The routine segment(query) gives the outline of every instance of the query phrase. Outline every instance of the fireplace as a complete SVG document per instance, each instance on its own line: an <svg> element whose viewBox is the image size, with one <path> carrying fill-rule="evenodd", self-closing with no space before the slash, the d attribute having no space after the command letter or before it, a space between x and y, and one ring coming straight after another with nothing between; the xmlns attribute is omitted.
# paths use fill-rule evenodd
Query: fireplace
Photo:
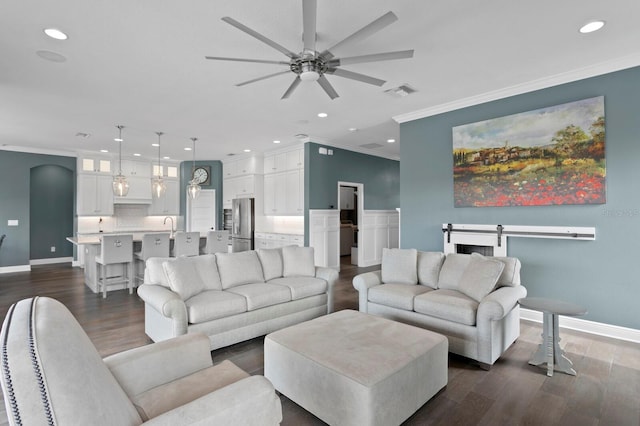
<svg viewBox="0 0 640 426"><path fill-rule="evenodd" d="M507 238L501 235L499 243L497 233L490 234L467 232L458 229L457 231L445 232L443 236L444 240L444 253L460 253L469 254L475 252L487 256L507 256Z"/></svg>

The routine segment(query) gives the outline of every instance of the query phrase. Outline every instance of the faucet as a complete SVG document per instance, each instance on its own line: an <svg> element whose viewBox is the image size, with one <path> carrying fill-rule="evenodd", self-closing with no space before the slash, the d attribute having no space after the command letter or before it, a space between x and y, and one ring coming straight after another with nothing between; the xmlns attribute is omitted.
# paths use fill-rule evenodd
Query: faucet
<svg viewBox="0 0 640 426"><path fill-rule="evenodd" d="M174 217L168 216L164 218L163 225L167 225L166 224L167 219L170 219L171 223L171 227L170 238L173 238L174 236L174 223L173 218Z"/></svg>

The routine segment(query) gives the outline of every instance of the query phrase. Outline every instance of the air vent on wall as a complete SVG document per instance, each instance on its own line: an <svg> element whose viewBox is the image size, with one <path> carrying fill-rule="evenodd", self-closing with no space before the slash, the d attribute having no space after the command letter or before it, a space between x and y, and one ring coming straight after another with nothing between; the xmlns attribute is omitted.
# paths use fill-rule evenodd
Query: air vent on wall
<svg viewBox="0 0 640 426"><path fill-rule="evenodd" d="M383 147L383 145L376 143L367 143L369 144L365 144L359 145L360 147L368 149L375 149Z"/></svg>
<svg viewBox="0 0 640 426"><path fill-rule="evenodd" d="M404 97L416 92L417 90L413 88L407 84L404 84L397 87L386 90L384 92L390 95L397 97Z"/></svg>

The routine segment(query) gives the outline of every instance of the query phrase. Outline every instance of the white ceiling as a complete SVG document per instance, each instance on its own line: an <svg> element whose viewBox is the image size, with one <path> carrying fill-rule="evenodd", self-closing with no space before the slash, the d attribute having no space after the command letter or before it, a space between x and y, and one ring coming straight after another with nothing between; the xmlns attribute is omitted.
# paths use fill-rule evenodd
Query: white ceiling
<svg viewBox="0 0 640 426"><path fill-rule="evenodd" d="M279 76L242 87L233 84L283 70L285 66L204 60L204 55L283 60L286 56L220 20L228 15L295 52L302 51L302 0L261 1L257 0L93 0L6 0L0 8L0 144L6 148L27 147L39 150L76 151L117 150L115 124L125 125L123 156L137 152L152 159L156 154L156 131L163 131L163 154L179 160L191 159L189 137L198 137L197 159L224 159L230 153L241 154L244 148L260 152L278 147L271 141L282 140L282 145L297 143L296 134L308 134L312 140L397 159L401 141L388 145L387 138L399 139L399 125L391 117L426 109L436 110L468 98L481 99L485 94L505 93L533 82L552 82L595 65L619 64L640 65L640 3L636 0L561 0L516 1L320 0L318 4L318 51L330 46L392 9L400 20L365 40L333 53L341 57L415 48L415 58L342 67L388 81L382 88L331 75L327 77L341 97L332 101L316 83L303 82L288 100L279 100L295 75ZM585 36L577 28L593 18L607 21L603 30ZM392 97L383 90L407 83L419 91L407 97ZM51 40L41 30L50 27L60 28L70 36L66 41ZM67 58L61 63L44 60L35 53L42 50L55 52ZM381 148L365 149L358 146L377 142ZM90 133L89 139L75 136L78 132ZM329 113L328 118L317 118L319 112Z"/></svg>

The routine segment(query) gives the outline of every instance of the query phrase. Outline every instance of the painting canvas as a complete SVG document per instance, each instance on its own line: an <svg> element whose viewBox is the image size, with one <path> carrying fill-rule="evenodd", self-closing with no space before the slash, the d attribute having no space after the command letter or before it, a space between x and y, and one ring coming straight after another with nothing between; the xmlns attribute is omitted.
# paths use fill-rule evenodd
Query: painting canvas
<svg viewBox="0 0 640 426"><path fill-rule="evenodd" d="M454 197L454 207L527 206L582 204L604 204L606 200L605 185L605 130L604 97L601 96L474 123L453 127Z"/></svg>

